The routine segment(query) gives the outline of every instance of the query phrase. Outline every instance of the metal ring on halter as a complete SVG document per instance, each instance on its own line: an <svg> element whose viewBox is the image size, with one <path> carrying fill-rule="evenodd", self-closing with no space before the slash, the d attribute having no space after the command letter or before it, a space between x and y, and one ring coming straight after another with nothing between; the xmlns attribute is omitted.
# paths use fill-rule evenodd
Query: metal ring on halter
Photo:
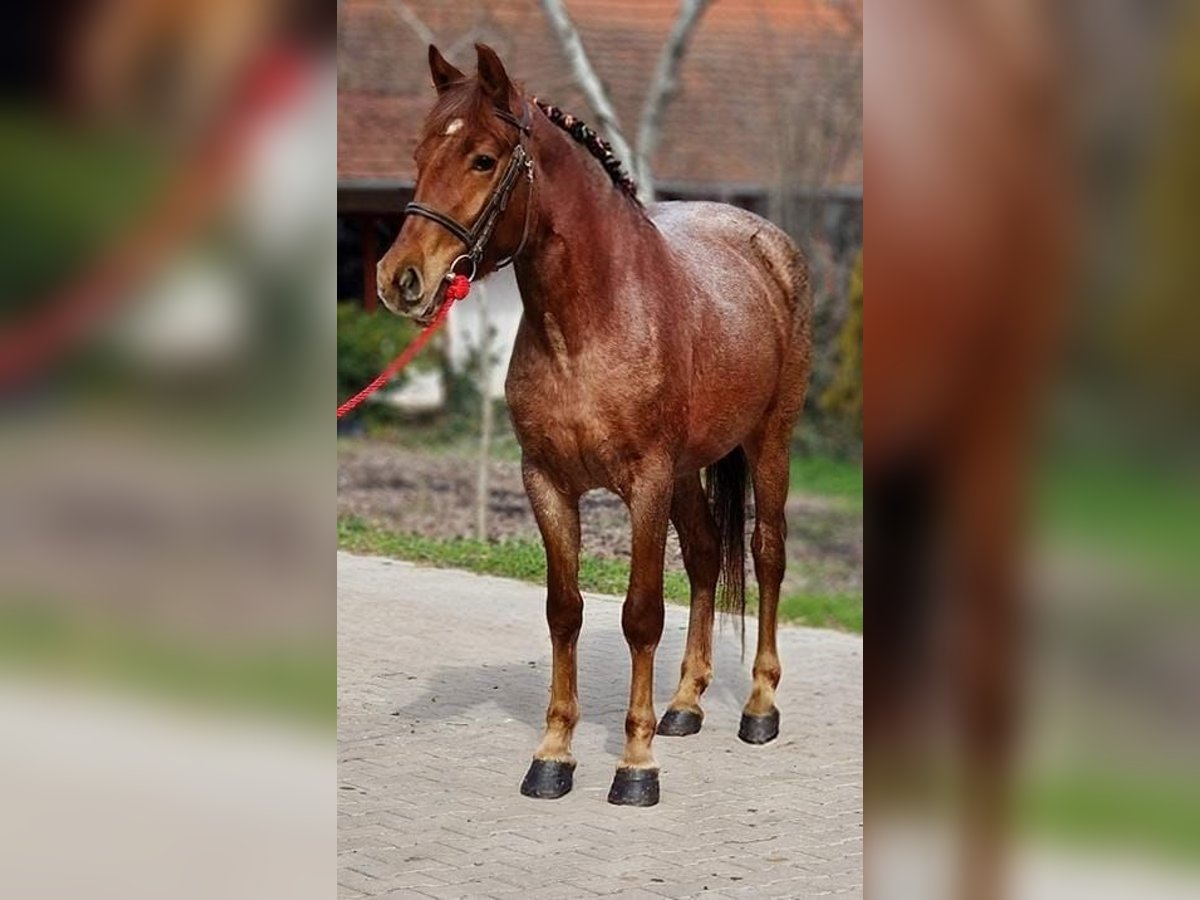
<svg viewBox="0 0 1200 900"><path fill-rule="evenodd" d="M469 282L473 282L476 276L477 270L477 263L474 257L469 254L462 254L453 260L448 273L447 278L457 274L456 269L461 261L466 260L471 263L470 275L466 276Z"/></svg>

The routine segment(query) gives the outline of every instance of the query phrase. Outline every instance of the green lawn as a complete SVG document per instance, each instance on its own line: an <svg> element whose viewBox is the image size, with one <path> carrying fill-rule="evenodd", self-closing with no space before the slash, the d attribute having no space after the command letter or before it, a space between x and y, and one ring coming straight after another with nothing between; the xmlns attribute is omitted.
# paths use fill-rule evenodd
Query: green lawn
<svg viewBox="0 0 1200 900"><path fill-rule="evenodd" d="M63 279L101 253L121 231L135 221L162 185L167 169L164 153L146 142L113 132L75 127L34 111L6 108L0 115L0 144L5 150L4 166L0 167L0 234L0 282L6 286L0 301L0 314L28 313Z"/></svg>
<svg viewBox="0 0 1200 900"><path fill-rule="evenodd" d="M433 539L417 535L392 532L372 525L356 517L343 517L338 521L338 545L340 549L362 554L384 556L441 567L454 568L545 584L545 553L540 543L531 541L483 542L471 539ZM789 595L780 599L780 621L819 627L827 627L861 634L863 627L863 600L861 595L833 596ZM601 559L584 555L580 561L580 587L587 592L622 595L629 580L629 564L623 560ZM668 570L664 580L664 595L669 602L683 604L689 603L690 592L686 574ZM750 587L747 606L751 610L756 609L757 595Z"/></svg>
<svg viewBox="0 0 1200 900"><path fill-rule="evenodd" d="M838 460L829 457L809 456L802 457L793 452L790 465L790 484L792 493L824 496L840 499L861 510L863 503L863 473L861 463Z"/></svg>
<svg viewBox="0 0 1200 900"><path fill-rule="evenodd" d="M107 684L175 702L225 709L240 709L306 724L328 725L336 715L336 660L332 637L320 644L248 644L224 646L142 628L129 623L101 621L39 603L0 603L0 671L16 671L91 683Z"/></svg>
<svg viewBox="0 0 1200 900"><path fill-rule="evenodd" d="M1194 579L1200 570L1195 548L1195 524L1200 517L1200 487L1192 477L1144 462L1139 464L1080 454L1073 458L1048 460L1037 474L1037 509L1042 526L1049 535L1067 537L1103 552L1143 561L1165 571L1180 572Z"/></svg>
<svg viewBox="0 0 1200 900"><path fill-rule="evenodd" d="M1194 773L1169 773L1152 770L1098 770L1076 769L1031 777L1018 792L1018 821L1031 830L1061 839L1088 845L1134 846L1193 863L1200 858L1200 783Z"/></svg>

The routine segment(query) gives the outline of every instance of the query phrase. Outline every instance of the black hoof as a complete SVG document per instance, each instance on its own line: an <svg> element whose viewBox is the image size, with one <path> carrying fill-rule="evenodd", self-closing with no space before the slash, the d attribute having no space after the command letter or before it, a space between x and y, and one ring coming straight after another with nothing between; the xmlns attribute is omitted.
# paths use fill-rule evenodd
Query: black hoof
<svg viewBox="0 0 1200 900"><path fill-rule="evenodd" d="M645 807L656 805L659 801L659 788L658 769L639 769L618 767L608 795L608 802L612 804Z"/></svg>
<svg viewBox="0 0 1200 900"><path fill-rule="evenodd" d="M755 716L743 713L739 730L739 738L746 743L755 744L765 744L775 739L779 733L780 714L777 708L773 708L770 713L760 716Z"/></svg>
<svg viewBox="0 0 1200 900"><path fill-rule="evenodd" d="M521 784L520 791L523 796L541 799L557 799L571 791L573 784L573 772L576 764L552 760L534 759Z"/></svg>
<svg viewBox="0 0 1200 900"><path fill-rule="evenodd" d="M667 709L659 723L656 731L657 735L672 736L687 736L700 732L702 724L702 716L694 711L687 710Z"/></svg>

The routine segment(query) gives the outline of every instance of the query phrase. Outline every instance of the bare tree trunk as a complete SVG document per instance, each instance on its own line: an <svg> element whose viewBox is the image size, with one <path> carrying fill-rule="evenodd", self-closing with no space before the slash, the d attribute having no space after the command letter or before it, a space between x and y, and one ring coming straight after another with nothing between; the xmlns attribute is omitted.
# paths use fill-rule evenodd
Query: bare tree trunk
<svg viewBox="0 0 1200 900"><path fill-rule="evenodd" d="M562 47L577 84L584 94L597 119L597 129L612 147L617 157L633 165L634 159L630 145L623 132L608 93L587 56L578 32L562 0L541 0L541 4Z"/></svg>
<svg viewBox="0 0 1200 900"><path fill-rule="evenodd" d="M478 540L486 541L488 537L487 523L488 517L490 448L494 427L494 406L491 396L491 330L487 305L487 289L482 285L475 285L475 292L479 313L480 336L479 357L479 384L482 400L481 431L478 466L476 506L476 532Z"/></svg>
<svg viewBox="0 0 1200 900"><path fill-rule="evenodd" d="M681 0L679 11L660 56L648 90L639 123L636 150L625 137L606 89L587 56L578 32L562 0L541 0L542 5L561 44L577 84L583 92L597 118L599 132L612 145L615 155L629 165L631 174L638 185L640 199L647 203L654 199L652 158L658 144L664 111L678 88L677 74L697 25L712 0Z"/></svg>
<svg viewBox="0 0 1200 900"><path fill-rule="evenodd" d="M634 176L645 199L653 199L654 191L652 160L660 139L663 116L667 105L678 90L678 72L695 30L712 0L682 0L678 14L659 59L644 103L637 136L637 157L631 161Z"/></svg>

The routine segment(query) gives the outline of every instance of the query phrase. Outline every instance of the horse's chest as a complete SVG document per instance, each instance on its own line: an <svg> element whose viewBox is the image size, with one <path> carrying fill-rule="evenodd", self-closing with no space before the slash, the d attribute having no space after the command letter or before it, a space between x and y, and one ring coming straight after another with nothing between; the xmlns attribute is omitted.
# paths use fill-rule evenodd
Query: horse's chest
<svg viewBox="0 0 1200 900"><path fill-rule="evenodd" d="M514 424L523 449L536 455L564 459L604 455L618 443L621 431L616 399L608 392L572 379L551 377L517 384L515 391L510 383L510 403Z"/></svg>
<svg viewBox="0 0 1200 900"><path fill-rule="evenodd" d="M580 488L599 486L611 487L624 479L624 469L631 456L630 448L644 446L648 439L655 440L663 419L655 386L631 377L598 376L551 365L517 366L510 370L506 391L516 434L526 455L554 464L561 471L570 473L570 479Z"/></svg>

